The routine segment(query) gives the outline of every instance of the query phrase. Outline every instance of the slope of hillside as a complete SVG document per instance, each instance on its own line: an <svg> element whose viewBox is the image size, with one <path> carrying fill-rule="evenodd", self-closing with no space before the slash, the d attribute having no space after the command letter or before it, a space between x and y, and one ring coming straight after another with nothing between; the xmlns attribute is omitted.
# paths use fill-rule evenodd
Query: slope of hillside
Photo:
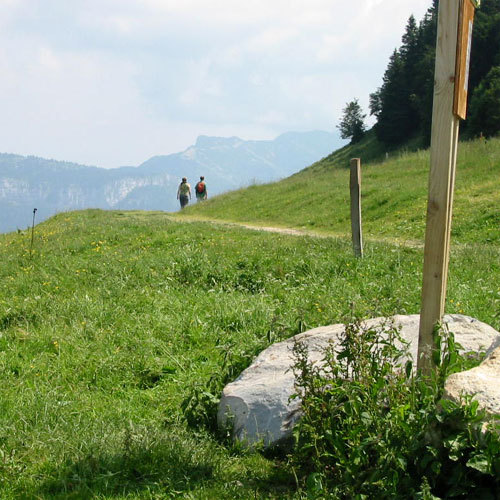
<svg viewBox="0 0 500 500"><path fill-rule="evenodd" d="M424 236L428 185L429 151L403 152L392 152L387 157L370 133L363 143L343 148L321 161L288 178L276 183L251 187L222 195L184 210L178 217L198 217L310 229L342 235L350 234L349 181L349 157L358 156L362 158L362 211L364 235L368 238L380 238L389 237L402 240L422 240ZM455 191L453 231L454 241L466 243L500 243L500 137L486 141L480 140L460 143L459 148ZM363 162L364 154L373 161Z"/></svg>

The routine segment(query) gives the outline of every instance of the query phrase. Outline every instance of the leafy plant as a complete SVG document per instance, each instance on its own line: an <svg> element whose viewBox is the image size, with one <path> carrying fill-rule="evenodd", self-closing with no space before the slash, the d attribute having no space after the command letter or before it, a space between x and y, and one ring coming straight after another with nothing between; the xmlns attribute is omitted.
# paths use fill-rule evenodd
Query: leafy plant
<svg viewBox="0 0 500 500"><path fill-rule="evenodd" d="M213 432L218 432L217 421L217 416L218 406L223 389L225 385L236 378L244 369L248 367L254 357L262 347L253 346L252 350L236 350L234 345L221 345L222 361L216 372L211 375L206 383L200 382L191 385L189 392L181 404L183 415L189 425L196 428L202 426Z"/></svg>
<svg viewBox="0 0 500 500"><path fill-rule="evenodd" d="M303 416L295 431L295 446L291 461L307 480L308 490L314 485L315 499L327 494L335 498L432 498L431 493L446 497L452 496L465 497L473 491L482 498L486 490L500 492L500 440L497 434L481 428L484 416L478 409L477 403L469 400L459 405L441 398L446 374L461 368L466 361L459 357L453 335L443 329L437 332L435 344L436 373L430 379L414 371L407 344L393 325L388 324L379 329L365 328L358 322L347 324L337 344L325 348L322 363L317 366L309 361L306 347L299 342L294 347L297 396L302 399Z"/></svg>

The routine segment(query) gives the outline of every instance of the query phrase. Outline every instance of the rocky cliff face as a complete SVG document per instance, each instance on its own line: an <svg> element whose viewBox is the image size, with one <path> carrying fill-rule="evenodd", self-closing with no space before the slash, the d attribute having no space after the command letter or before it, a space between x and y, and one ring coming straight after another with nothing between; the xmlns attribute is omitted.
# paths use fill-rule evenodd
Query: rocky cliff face
<svg viewBox="0 0 500 500"><path fill-rule="evenodd" d="M170 155L153 157L137 167L123 167L110 170L45 159L8 154L0 154L0 233L28 227L31 223L33 208L37 208L37 223L58 212L86 208L163 210L170 211L177 210L176 190L181 177L186 176L193 185L201 174L207 178L209 196L257 182L267 182L288 176L320 159L342 145L337 136L326 132L309 132L305 133L286 133L272 141L245 141L236 137L224 138L200 136L195 144L183 152Z"/></svg>

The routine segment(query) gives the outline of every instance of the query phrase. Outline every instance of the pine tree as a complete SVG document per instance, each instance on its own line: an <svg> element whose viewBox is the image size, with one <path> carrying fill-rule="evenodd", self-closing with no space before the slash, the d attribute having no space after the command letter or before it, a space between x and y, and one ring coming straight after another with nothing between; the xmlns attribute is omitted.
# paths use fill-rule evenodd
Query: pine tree
<svg viewBox="0 0 500 500"><path fill-rule="evenodd" d="M495 66L489 72L475 91L471 99L469 110L469 127L468 131L471 136L478 136L482 134L486 137L490 137L500 132L500 66Z"/></svg>
<svg viewBox="0 0 500 500"><path fill-rule="evenodd" d="M367 116L363 114L357 98L347 104L343 110L342 119L337 127L340 131L341 137L345 139L351 138L351 144L358 142L363 137L365 130L364 118Z"/></svg>
<svg viewBox="0 0 500 500"><path fill-rule="evenodd" d="M369 95L369 105L370 115L372 115L378 118L379 117L382 110L382 106L381 87L374 92Z"/></svg>
<svg viewBox="0 0 500 500"><path fill-rule="evenodd" d="M404 128L408 136L412 136L419 128L420 117L418 111L418 98L419 88L417 74L417 68L423 52L420 37L420 31L413 15L409 19L407 24L405 33L402 38L402 45L400 50L404 71L404 84L406 88L407 98L406 104Z"/></svg>
<svg viewBox="0 0 500 500"><path fill-rule="evenodd" d="M396 145L408 138L409 127L408 126L408 117L410 106L410 101L405 82L406 81L404 63L400 53L395 49L390 59L388 67L385 73L382 86L378 91L379 107L378 121L375 130L377 137L384 143L388 145ZM372 102L376 102L376 95L371 95Z"/></svg>
<svg viewBox="0 0 500 500"><path fill-rule="evenodd" d="M419 129L423 145L429 145L431 134L432 111L434 88L435 50L437 31L437 0L433 5L426 13L419 26L419 59L415 67L415 93L416 95L414 103L419 116Z"/></svg>
<svg viewBox="0 0 500 500"><path fill-rule="evenodd" d="M475 17L471 53L471 63L469 85L470 89L474 89L488 73L492 66L500 64L500 0L484 0L481 4L481 8L477 10Z"/></svg>
<svg viewBox="0 0 500 500"><path fill-rule="evenodd" d="M418 68L425 50L422 40L422 29L417 24L414 17L410 15L402 40L402 44L399 50L395 50L391 57L383 79L383 84L376 92L370 95L370 112L378 118L375 130L378 138L387 145L397 145L407 140L420 130L421 115L419 111L422 98L420 94L421 87L418 78Z"/></svg>

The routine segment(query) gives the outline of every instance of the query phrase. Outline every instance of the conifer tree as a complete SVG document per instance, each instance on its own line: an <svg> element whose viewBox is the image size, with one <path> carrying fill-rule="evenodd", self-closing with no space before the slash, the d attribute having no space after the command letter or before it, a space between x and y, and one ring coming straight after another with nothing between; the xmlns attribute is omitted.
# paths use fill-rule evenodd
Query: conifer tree
<svg viewBox="0 0 500 500"><path fill-rule="evenodd" d="M379 106L378 121L375 130L377 137L386 144L391 145L395 145L400 143L408 137L408 112L410 108L410 101L405 82L405 70L403 60L399 51L395 50L390 59L388 67L384 75L382 87L376 93L371 95L372 113L374 110L373 104L375 103Z"/></svg>
<svg viewBox="0 0 500 500"><path fill-rule="evenodd" d="M337 128L339 128L341 137L345 139L351 138L351 144L358 142L363 137L365 130L364 118L367 116L362 113L361 107L359 104L358 99L355 99L347 104L343 110L342 118Z"/></svg>
<svg viewBox="0 0 500 500"><path fill-rule="evenodd" d="M419 118L419 127L423 146L429 145L431 134L432 108L433 103L434 81L435 50L437 31L437 0L433 5L426 13L419 26L419 59L415 67L415 75L414 79L415 89L415 97L414 104L417 110Z"/></svg>
<svg viewBox="0 0 500 500"><path fill-rule="evenodd" d="M472 97L469 107L469 135L474 136L484 135L486 138L500 133L500 66L495 66L489 72L475 91Z"/></svg>
<svg viewBox="0 0 500 500"><path fill-rule="evenodd" d="M402 124L408 137L412 136L419 128L418 98L419 90L417 74L417 68L423 52L420 37L420 31L413 15L409 19L407 24L405 33L402 38L402 45L400 51L404 70L403 83L406 89L407 98L406 103L407 107L404 114L405 123Z"/></svg>
<svg viewBox="0 0 500 500"><path fill-rule="evenodd" d="M500 0L483 0L480 9L477 10L475 17L471 53L471 63L469 85L471 89L475 88L487 74L494 65L500 64Z"/></svg>

